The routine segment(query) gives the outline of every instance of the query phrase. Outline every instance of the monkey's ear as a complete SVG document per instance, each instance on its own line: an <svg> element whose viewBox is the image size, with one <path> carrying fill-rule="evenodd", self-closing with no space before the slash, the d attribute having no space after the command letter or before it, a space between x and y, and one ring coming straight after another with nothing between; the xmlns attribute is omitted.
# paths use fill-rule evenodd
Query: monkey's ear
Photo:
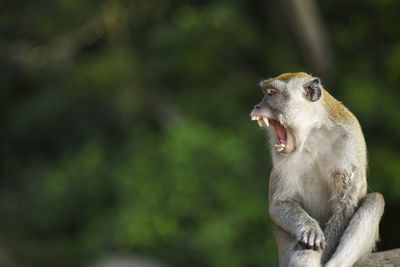
<svg viewBox="0 0 400 267"><path fill-rule="evenodd" d="M305 92L305 96L309 101L314 102L320 99L321 95L322 95L322 91L320 83L320 80L317 78L312 79L314 80L309 81L303 85Z"/></svg>

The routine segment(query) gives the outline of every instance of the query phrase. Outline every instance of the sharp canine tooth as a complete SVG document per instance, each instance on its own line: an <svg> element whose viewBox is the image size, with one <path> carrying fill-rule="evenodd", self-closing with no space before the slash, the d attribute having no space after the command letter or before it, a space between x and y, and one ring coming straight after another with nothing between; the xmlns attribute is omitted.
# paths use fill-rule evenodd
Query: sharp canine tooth
<svg viewBox="0 0 400 267"><path fill-rule="evenodd" d="M269 123L268 118L263 118L263 120L265 123L267 127L269 127Z"/></svg>
<svg viewBox="0 0 400 267"><path fill-rule="evenodd" d="M262 120L260 119L258 119L257 122L261 128L263 125L262 124Z"/></svg>

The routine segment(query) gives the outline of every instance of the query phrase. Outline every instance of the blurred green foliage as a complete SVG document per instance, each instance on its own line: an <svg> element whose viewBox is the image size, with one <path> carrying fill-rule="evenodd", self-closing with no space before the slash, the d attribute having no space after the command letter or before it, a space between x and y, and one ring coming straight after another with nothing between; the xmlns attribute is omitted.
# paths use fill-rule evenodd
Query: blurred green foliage
<svg viewBox="0 0 400 267"><path fill-rule="evenodd" d="M85 266L104 253L124 251L153 256L173 266L275 266L278 260L272 234L272 225L267 212L268 173L271 167L263 130L249 120L250 109L262 98L256 84L260 79L291 71L310 71L288 26L276 1L159 1L90 0L18 1L5 0L0 3L0 101L1 121L0 190L1 246L14 261L22 266ZM335 57L334 76L326 88L355 113L363 126L369 150L369 190L383 192L387 202L387 211L382 224L382 249L400 246L399 234L395 234L399 220L397 211L400 206L400 113L398 85L400 81L400 30L398 13L400 2L394 0L376 1L322 1L316 3L327 26Z"/></svg>

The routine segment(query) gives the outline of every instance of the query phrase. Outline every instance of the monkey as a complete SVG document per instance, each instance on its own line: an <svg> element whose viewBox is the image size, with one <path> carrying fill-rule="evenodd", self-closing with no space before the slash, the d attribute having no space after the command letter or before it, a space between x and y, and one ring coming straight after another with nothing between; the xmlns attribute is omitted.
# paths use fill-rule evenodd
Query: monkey
<svg viewBox="0 0 400 267"><path fill-rule="evenodd" d="M256 120L260 126L266 128L269 136L272 164L269 183L269 214L275 225L274 235L278 251L279 266L284 267L313 266L340 267L352 266L366 258L373 249L379 238L379 224L385 205L383 197L380 193L367 193L366 169L367 165L367 153L365 140L358 120L347 108L324 89L319 79L303 72L285 73L273 78L261 81L259 85L264 95L262 101L254 107L250 115L252 120Z"/></svg>

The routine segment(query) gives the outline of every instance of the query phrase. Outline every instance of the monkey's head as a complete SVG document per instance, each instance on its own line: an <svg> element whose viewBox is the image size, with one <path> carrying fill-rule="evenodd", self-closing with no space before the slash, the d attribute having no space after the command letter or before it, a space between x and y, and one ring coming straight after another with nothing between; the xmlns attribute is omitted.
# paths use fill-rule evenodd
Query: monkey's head
<svg viewBox="0 0 400 267"><path fill-rule="evenodd" d="M310 126L320 121L320 117L323 112L322 106L319 100L322 96L323 90L319 79L311 76L305 73L300 72L298 73L286 73L274 78L261 81L260 86L264 96L261 102L255 106L251 113L252 120L256 120L261 127L265 126L270 128L269 132L274 143L277 151L286 154L294 152L297 146L303 141L301 137L306 136L305 130L313 128Z"/></svg>

